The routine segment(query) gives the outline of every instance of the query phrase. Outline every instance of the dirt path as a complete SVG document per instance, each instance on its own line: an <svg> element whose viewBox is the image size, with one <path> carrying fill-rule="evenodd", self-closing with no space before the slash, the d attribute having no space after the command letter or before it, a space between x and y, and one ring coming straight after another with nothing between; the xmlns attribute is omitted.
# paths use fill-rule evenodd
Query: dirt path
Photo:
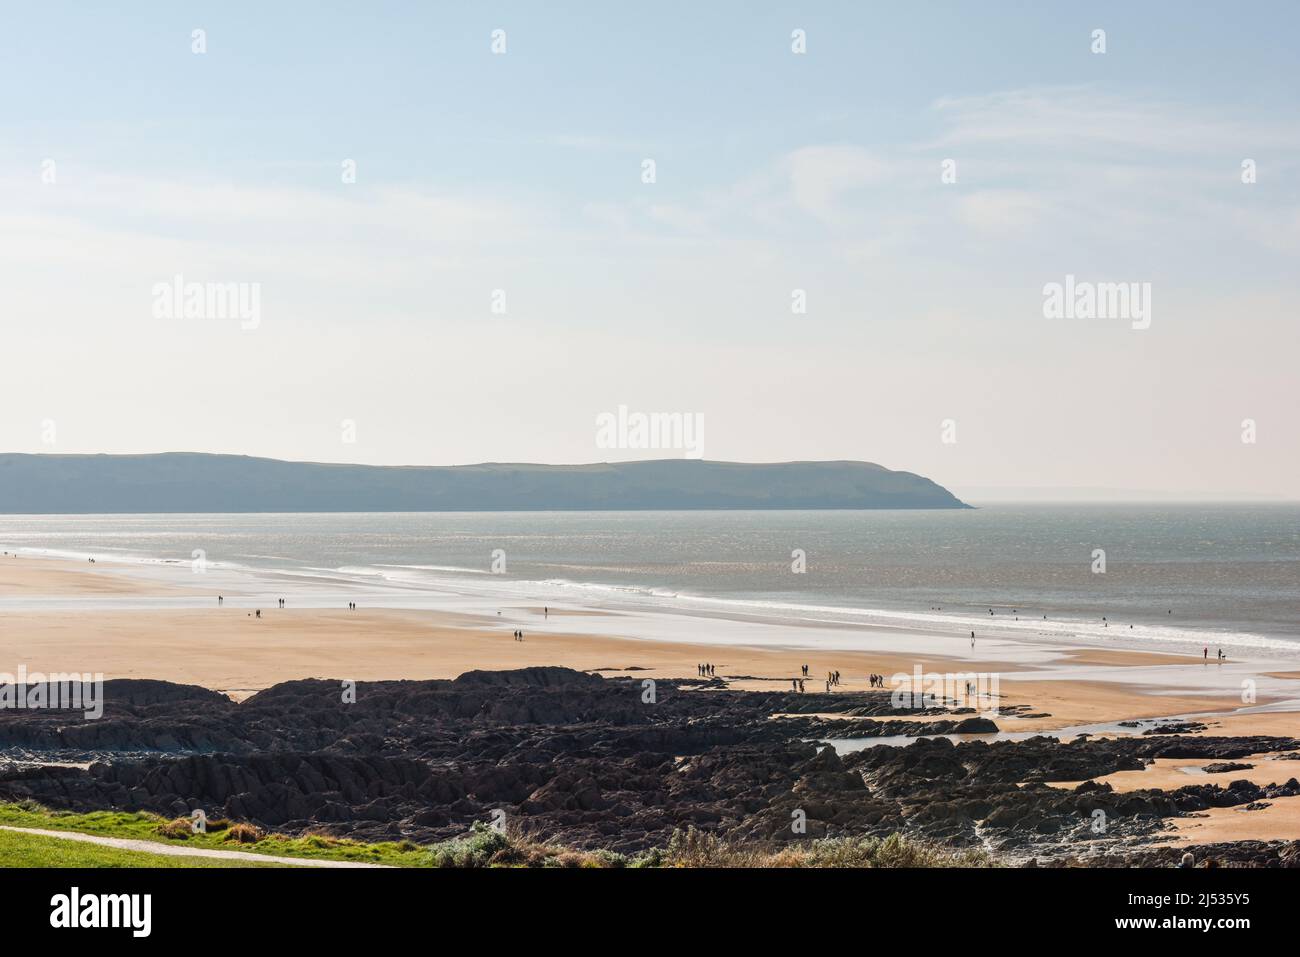
<svg viewBox="0 0 1300 957"><path fill-rule="evenodd" d="M174 856L218 858L228 860L237 860L255 863L273 863L298 866L340 868L379 868L387 865L357 862L338 861L268 855L255 853L170 845L135 839L117 838L85 834L76 832L0 825L0 830L87 842L124 850Z"/></svg>

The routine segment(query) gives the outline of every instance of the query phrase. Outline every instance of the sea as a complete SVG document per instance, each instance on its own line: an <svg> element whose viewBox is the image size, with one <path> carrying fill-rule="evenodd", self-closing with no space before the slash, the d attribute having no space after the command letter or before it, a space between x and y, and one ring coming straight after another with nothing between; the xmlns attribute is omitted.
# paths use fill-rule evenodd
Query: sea
<svg viewBox="0 0 1300 957"><path fill-rule="evenodd" d="M809 624L882 626L956 634L990 628L1031 641L1081 641L1109 645L1199 652L1203 646L1300 659L1300 504L1035 504L990 504L969 510L847 511L728 511L0 515L0 548L14 554L125 562L136 566L212 572L264 582L277 594L296 591L314 604L356 594L392 606L441 595L472 595L487 603L533 602L560 607L648 610L709 617Z"/></svg>

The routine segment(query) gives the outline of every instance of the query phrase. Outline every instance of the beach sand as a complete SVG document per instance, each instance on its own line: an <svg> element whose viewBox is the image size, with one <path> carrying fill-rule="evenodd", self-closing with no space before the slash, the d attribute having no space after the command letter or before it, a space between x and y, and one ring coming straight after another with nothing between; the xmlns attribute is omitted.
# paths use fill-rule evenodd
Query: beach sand
<svg viewBox="0 0 1300 957"><path fill-rule="evenodd" d="M1285 840L1300 840L1300 796L1271 799L1268 807L1249 811L1238 808L1213 808L1193 816L1173 819L1173 831L1177 835L1175 844L1185 845L1268 839Z"/></svg>
<svg viewBox="0 0 1300 957"><path fill-rule="evenodd" d="M1194 772L1209 765L1228 762L1205 759L1172 759L1158 758L1144 770L1122 771L1094 778L1096 782L1109 784L1116 792L1128 792L1151 788L1170 790L1197 784L1216 784L1224 786L1234 781L1246 780L1261 786L1284 783L1292 778L1300 779L1300 760L1279 758L1266 753L1231 759L1231 763L1252 764L1253 768L1208 774L1187 772L1189 768ZM1081 782L1051 782L1050 786L1071 790Z"/></svg>

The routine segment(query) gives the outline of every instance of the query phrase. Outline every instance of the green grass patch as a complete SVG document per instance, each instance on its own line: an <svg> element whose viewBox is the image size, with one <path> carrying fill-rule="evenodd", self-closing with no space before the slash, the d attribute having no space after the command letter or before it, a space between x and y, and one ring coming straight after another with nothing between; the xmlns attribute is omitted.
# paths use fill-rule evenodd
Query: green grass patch
<svg viewBox="0 0 1300 957"><path fill-rule="evenodd" d="M112 848L74 840L0 830L0 866L8 868L34 868L57 867L82 868L183 868L206 867L275 867L273 863L262 864L206 858L172 856Z"/></svg>
<svg viewBox="0 0 1300 957"><path fill-rule="evenodd" d="M110 837L127 838L208 849L233 850L270 855L412 867L428 866L427 849L411 842L366 843L321 835L291 836L271 833L254 840L260 832L248 825L210 819L206 833L193 833L189 819L171 820L145 812L101 811L83 813L51 810L30 802L0 804L0 825L70 831Z"/></svg>

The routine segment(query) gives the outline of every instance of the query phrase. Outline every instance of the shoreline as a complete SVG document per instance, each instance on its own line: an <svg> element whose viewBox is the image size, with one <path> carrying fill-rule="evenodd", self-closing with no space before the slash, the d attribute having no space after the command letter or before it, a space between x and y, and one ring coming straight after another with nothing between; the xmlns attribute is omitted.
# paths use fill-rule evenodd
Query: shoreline
<svg viewBox="0 0 1300 957"><path fill-rule="evenodd" d="M802 632L815 629L841 633L894 631L910 639L918 635L954 637L976 631L980 638L1010 641L1025 645L1190 655L1208 646L1212 654L1222 647L1230 658L1271 658L1283 665L1300 660L1300 634L1227 629L1211 624L1167 624L1149 616L1141 621L1094 619L1065 614L1017 615L1014 606L994 603L995 616L963 610L882 608L690 594L659 587L575 581L499 578L481 570L455 567L385 564L333 568L302 565L282 568L207 561L201 588L193 583L190 559L147 556L105 558L94 552L96 565L124 580L146 581L169 596L167 603L150 597L150 589L127 589L113 598L137 597L142 606L206 607L203 599L222 592L242 607L254 608L283 594L292 596L295 607L332 608L352 597L376 607L441 611L450 601L480 613L521 603L581 609L583 613L731 622L750 621ZM0 589L0 613L10 609L55 610L72 601L91 608L106 590L15 602ZM93 553L27 547L4 554L4 560L82 565ZM816 638L819 647L826 643L825 635Z"/></svg>
<svg viewBox="0 0 1300 957"><path fill-rule="evenodd" d="M1279 705L1300 712L1300 674L1276 662L1233 659L1223 663L1173 653L980 637L973 648L961 637L917 630L856 627L842 623L778 624L763 620L624 611L569 605L544 613L540 605L509 603L495 609L477 596L429 594L413 604L409 593L365 595L370 607L347 610L348 592L325 595L317 585L279 609L260 580L241 580L218 607L211 586L232 584L205 577L203 590L191 584L188 566L167 565L165 574L135 575L134 565L6 556L0 559L0 614L9 626L0 638L0 673L21 662L31 671L87 671L113 678L143 677L195 684L241 696L295 678L343 676L355 680L456 677L466 671L554 665L580 670L690 678L697 662L712 662L737 690L772 690L809 666L808 690L817 689L816 676L839 669L844 691L869 689L865 675L998 673L1007 699L1043 701L1055 709L1050 719L1019 719L1018 729L1050 729L1111 721L1201 713L1241 718L1240 681L1256 682L1256 706ZM48 607L22 607L33 600L49 602ZM512 641L513 630L523 630L524 641ZM80 660L100 667L69 667Z"/></svg>
<svg viewBox="0 0 1300 957"><path fill-rule="evenodd" d="M5 564L0 564L0 611L110 610L129 606L133 598L140 610L162 607L201 609L219 592L236 606L253 609L277 596L290 596L297 609L332 609L354 597L372 607L395 610L443 610L450 604L477 615L517 605L550 605L559 614L684 620L680 633L710 622L763 624L808 636L820 632L893 634L911 641L919 636L952 638L977 632L981 640L1007 641L1030 648L1093 649L1102 652L1190 655L1200 649L1225 650L1229 659L1268 658L1277 663L1273 671L1285 671L1288 662L1300 662L1300 640L1253 632L1117 622L1114 629L1084 619L1034 619L1013 615L1010 605L987 618L974 612L867 609L861 607L761 601L719 596L696 596L628 586L508 579L493 581L489 573L430 581L392 577L360 568L262 567L208 562L199 586L190 572L191 559L125 558L96 558L89 570L100 573L98 586L87 586L73 577L48 593L18 596L5 587ZM82 567L87 555L47 549L26 549L26 554L6 550L3 563L17 562L29 570L51 563L67 571ZM824 633L802 643L821 647L831 644ZM676 640L659 628L658 640ZM373 566L401 570L409 566Z"/></svg>

